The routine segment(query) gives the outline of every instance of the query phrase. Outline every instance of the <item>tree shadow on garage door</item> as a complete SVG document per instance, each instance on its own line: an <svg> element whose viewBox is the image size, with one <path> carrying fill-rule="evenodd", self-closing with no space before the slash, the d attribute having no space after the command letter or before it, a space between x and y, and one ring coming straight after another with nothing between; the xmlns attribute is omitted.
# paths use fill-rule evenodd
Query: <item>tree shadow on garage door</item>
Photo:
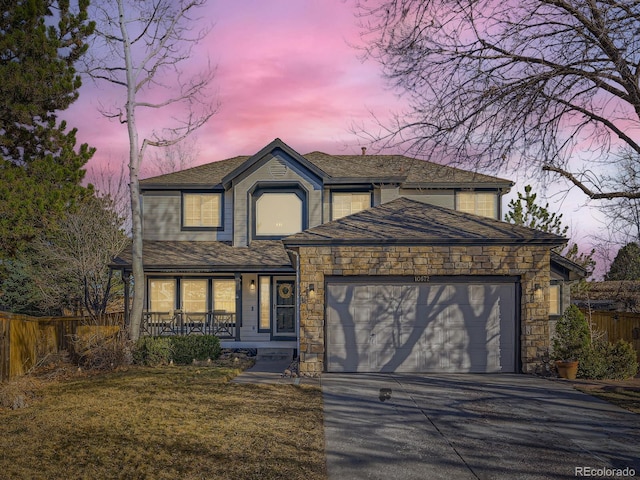
<svg viewBox="0 0 640 480"><path fill-rule="evenodd" d="M503 370L502 360L506 371L514 371L515 351L512 328L502 328L513 324L513 301L507 301L512 291L509 286L472 284L400 284L378 285L345 283L328 287L327 331L328 335L328 371L425 372L493 372ZM507 338L503 340L500 332L504 329Z"/></svg>

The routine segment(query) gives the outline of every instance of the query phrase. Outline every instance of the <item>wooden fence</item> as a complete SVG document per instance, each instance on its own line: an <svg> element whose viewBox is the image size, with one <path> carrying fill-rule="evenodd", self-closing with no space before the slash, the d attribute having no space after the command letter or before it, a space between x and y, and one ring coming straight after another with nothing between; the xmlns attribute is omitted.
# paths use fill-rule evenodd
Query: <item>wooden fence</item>
<svg viewBox="0 0 640 480"><path fill-rule="evenodd" d="M593 326L598 330L604 332L608 341L613 343L621 339L631 343L636 352L639 363L640 361L640 314L636 313L599 311L592 311L590 314L585 311L588 320L590 316Z"/></svg>
<svg viewBox="0 0 640 480"><path fill-rule="evenodd" d="M97 330L112 333L115 329L122 328L124 317L123 313L108 314L96 320L86 317L38 317L0 312L0 381L5 381L25 373L48 354L69 350L75 337L94 334Z"/></svg>

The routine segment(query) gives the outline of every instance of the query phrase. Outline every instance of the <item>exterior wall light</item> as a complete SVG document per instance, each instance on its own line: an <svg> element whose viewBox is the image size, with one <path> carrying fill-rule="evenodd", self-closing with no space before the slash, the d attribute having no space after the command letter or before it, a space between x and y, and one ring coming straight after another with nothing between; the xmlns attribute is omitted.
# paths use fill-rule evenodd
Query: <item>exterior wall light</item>
<svg viewBox="0 0 640 480"><path fill-rule="evenodd" d="M541 285L539 284L535 284L534 289L534 297L536 301L542 301L543 297L543 289Z"/></svg>

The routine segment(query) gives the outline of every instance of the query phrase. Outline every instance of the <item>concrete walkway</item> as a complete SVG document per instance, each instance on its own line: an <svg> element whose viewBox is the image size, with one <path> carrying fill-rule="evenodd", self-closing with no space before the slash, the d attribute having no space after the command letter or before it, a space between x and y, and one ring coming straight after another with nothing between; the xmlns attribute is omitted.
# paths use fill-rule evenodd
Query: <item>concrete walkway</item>
<svg viewBox="0 0 640 480"><path fill-rule="evenodd" d="M611 469L590 474L590 478L621 478L617 473L634 471L640 477L640 417L589 395L574 390L569 383L522 375L428 375L325 374L322 378L327 465L330 480L355 479L570 479L586 469Z"/></svg>

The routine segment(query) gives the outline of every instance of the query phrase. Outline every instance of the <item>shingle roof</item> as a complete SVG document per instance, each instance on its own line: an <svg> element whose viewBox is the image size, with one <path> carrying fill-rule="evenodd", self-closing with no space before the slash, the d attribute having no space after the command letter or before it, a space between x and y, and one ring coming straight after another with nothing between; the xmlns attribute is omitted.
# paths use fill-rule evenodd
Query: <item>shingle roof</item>
<svg viewBox="0 0 640 480"><path fill-rule="evenodd" d="M191 241L145 241L143 245L143 259L145 272L162 271L189 271L194 272L235 271L279 271L292 270L290 259L281 241L261 240L252 242L249 247L234 247L225 242ZM112 267L117 268L127 267L131 265L132 256L130 246L115 258Z"/></svg>
<svg viewBox="0 0 640 480"><path fill-rule="evenodd" d="M462 244L515 244L522 243L560 245L567 241L563 237L492 219L464 213L404 198L399 198L392 201L331 222L320 225L283 239L285 246L328 244L363 244L368 245L391 244L420 244L439 245Z"/></svg>
<svg viewBox="0 0 640 480"><path fill-rule="evenodd" d="M250 156L238 156L226 160L218 161L167 174L141 180L140 185L144 187L154 186L159 187L193 186L212 187L220 184L223 177L246 161Z"/></svg>
<svg viewBox="0 0 640 480"><path fill-rule="evenodd" d="M463 184L469 187L509 187L513 185L511 181L499 178L399 155L333 155L315 151L302 156L306 160L328 176L327 183L362 182L380 181L388 178L406 185L417 185L446 186ZM144 188L167 188L183 186L198 187L212 187L220 184L225 177L242 166L244 162L255 158L255 156L239 156L225 160L217 161L177 172L141 180L140 184ZM274 142L283 143L277 138Z"/></svg>
<svg viewBox="0 0 640 480"><path fill-rule="evenodd" d="M506 186L513 185L511 181L491 176L400 155L331 155L321 152L312 152L303 156L315 164L334 179L343 179L382 178L389 177L402 178L403 183L410 184L458 184L463 183L471 186L484 184Z"/></svg>

